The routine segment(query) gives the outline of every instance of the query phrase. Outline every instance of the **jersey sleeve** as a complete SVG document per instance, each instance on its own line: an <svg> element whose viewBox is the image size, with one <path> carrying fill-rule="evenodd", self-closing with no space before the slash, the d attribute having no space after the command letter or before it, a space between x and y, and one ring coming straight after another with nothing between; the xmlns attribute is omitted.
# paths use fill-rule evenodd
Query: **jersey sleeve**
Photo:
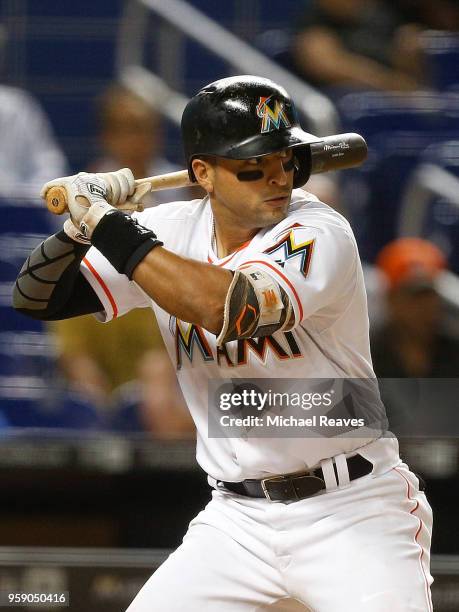
<svg viewBox="0 0 459 612"><path fill-rule="evenodd" d="M101 253L94 248L90 248L81 265L82 272L104 306L104 313L95 316L100 320L107 322L136 308L152 307L152 300L134 281L130 281L125 275L119 274ZM153 230L164 243L167 249L180 254L183 249L183 235L187 225L187 219L191 218L191 215L204 209L204 201L195 200L190 202L185 201L173 202L148 208L144 211L131 215L143 226Z"/></svg>
<svg viewBox="0 0 459 612"><path fill-rule="evenodd" d="M100 300L104 308L104 312L95 315L101 322L107 322L115 318L119 317L136 308L142 308L150 306L151 302L147 295L134 281L130 281L126 275L119 274L102 254L95 248L91 247L82 262L80 269L86 279L90 284Z"/></svg>
<svg viewBox="0 0 459 612"><path fill-rule="evenodd" d="M288 294L294 310L296 326L312 316L319 313L330 322L344 311L354 290L356 280L357 248L351 233L343 227L323 224L316 227L304 224L299 220L267 236L258 252L249 256L245 262L240 264L239 269L249 264L258 266L271 275Z"/></svg>

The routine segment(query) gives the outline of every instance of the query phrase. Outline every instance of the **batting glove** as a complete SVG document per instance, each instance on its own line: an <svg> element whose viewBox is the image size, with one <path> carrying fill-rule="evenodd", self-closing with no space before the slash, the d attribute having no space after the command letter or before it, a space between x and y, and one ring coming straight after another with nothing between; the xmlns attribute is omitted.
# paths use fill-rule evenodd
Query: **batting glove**
<svg viewBox="0 0 459 612"><path fill-rule="evenodd" d="M141 202L145 195L151 192L151 186L148 184L135 185L135 180L131 170L127 168L124 168L115 172L103 173L97 173L98 177L102 178L107 185L108 189L108 202L118 209L127 212L131 212L135 211L140 212L145 210Z"/></svg>
<svg viewBox="0 0 459 612"><path fill-rule="evenodd" d="M41 197L46 198L47 191L52 187L58 186L65 189L67 197L67 203L70 214L70 219L76 230L75 233L70 224L66 222L64 225L64 230L69 237L79 242L87 243L90 239L94 225L96 222L96 217L101 218L102 214L114 209L107 201L107 188L104 180L94 174L82 172L73 176L56 179L45 184L41 191ZM89 223L85 221L85 217L95 205L97 212L88 217Z"/></svg>
<svg viewBox="0 0 459 612"><path fill-rule="evenodd" d="M107 188L107 200L112 206L117 207L124 204L128 198L134 194L135 188L135 180L132 171L128 168L124 168L114 172L98 173L94 176L96 176L103 180Z"/></svg>

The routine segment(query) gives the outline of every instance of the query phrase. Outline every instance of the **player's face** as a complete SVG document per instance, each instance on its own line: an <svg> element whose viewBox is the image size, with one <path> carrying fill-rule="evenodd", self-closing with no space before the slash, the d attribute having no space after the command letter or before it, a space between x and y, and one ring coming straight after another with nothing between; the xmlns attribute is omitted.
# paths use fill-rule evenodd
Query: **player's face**
<svg viewBox="0 0 459 612"><path fill-rule="evenodd" d="M247 229L256 229L268 226L279 222L286 217L290 202L294 175L293 154L292 149L288 149L258 158L243 160L233 160L219 157L214 164L212 198L214 206L214 212L220 217L220 221L227 219Z"/></svg>

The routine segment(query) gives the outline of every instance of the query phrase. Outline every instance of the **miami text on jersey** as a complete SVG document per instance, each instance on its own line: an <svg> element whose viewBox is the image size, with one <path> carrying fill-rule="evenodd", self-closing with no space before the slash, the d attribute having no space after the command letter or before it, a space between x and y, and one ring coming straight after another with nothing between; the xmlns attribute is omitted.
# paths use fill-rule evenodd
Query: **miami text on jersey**
<svg viewBox="0 0 459 612"><path fill-rule="evenodd" d="M247 365L250 353L255 355L261 362L265 362L268 352L274 354L277 359L284 360L303 357L293 332L286 332L279 335L282 337L267 336L259 338L253 338L234 341L217 348L214 354L203 330L198 326L175 319L175 325L173 331L175 337L176 363L177 370L182 368L184 354L192 362L197 351L205 362L217 361L217 365L233 367Z"/></svg>

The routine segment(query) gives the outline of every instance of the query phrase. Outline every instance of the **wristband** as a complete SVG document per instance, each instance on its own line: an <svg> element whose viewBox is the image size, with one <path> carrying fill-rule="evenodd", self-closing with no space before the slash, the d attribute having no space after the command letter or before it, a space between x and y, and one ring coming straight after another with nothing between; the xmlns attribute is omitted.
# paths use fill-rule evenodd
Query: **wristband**
<svg viewBox="0 0 459 612"><path fill-rule="evenodd" d="M106 258L119 273L124 274L131 280L135 268L147 254L151 250L157 246L162 246L163 242L159 241L154 232L142 226L135 219L115 209L106 213L100 220L92 233L91 242Z"/></svg>

